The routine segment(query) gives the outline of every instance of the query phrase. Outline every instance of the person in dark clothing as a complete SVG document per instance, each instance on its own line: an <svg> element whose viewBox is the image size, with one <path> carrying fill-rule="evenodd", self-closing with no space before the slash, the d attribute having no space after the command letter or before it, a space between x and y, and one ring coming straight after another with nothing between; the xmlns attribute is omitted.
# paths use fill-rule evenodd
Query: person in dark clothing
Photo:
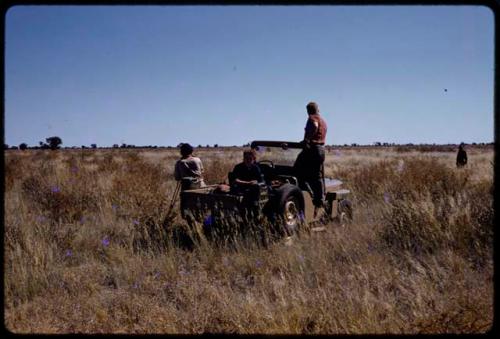
<svg viewBox="0 0 500 339"><path fill-rule="evenodd" d="M255 215L258 213L258 203L260 195L260 184L265 182L259 166L255 163L256 159L255 150L248 150L243 152L243 162L236 165L233 170L229 179L229 181L231 188L231 193L236 194L243 194L243 205Z"/></svg>
<svg viewBox="0 0 500 339"><path fill-rule="evenodd" d="M457 151L456 166L458 167L462 167L466 165L467 163L467 154L464 148L464 143L461 143L459 146L458 153Z"/></svg>
<svg viewBox="0 0 500 339"><path fill-rule="evenodd" d="M327 129L327 125L324 119L320 116L318 105L314 102L310 102L306 107L308 115L308 119L306 123L303 144L303 150L298 156L294 165L295 170L303 187L311 191L313 195L313 203L315 206L315 215L318 209L323 208L324 202L324 191L321 173L322 168L325 158L325 151L324 147L326 138Z"/></svg>

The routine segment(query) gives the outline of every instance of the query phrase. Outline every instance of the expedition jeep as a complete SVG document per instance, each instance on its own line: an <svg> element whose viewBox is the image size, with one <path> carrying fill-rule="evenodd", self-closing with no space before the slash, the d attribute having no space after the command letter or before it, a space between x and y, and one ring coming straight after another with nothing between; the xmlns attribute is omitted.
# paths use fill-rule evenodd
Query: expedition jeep
<svg viewBox="0 0 500 339"><path fill-rule="evenodd" d="M260 185L260 191L259 208L263 216L275 226L289 235L296 233L301 227L311 225L321 221L335 220L341 223L352 218L352 206L348 198L350 191L343 188L340 180L324 177L324 171L322 167L322 178L325 195L325 214L321 218L314 216L314 207L312 201L312 193L307 184L300 182L294 170L293 164L303 147L303 143L283 141L253 141L250 147L256 151L258 163L264 177L265 183ZM208 228L221 227L226 221L231 220L241 223L245 208L242 204L243 196L221 191L219 185L209 185L202 188L184 190L180 194L181 216L191 225L195 224L203 225L203 232L206 232ZM232 177L230 172L227 177Z"/></svg>

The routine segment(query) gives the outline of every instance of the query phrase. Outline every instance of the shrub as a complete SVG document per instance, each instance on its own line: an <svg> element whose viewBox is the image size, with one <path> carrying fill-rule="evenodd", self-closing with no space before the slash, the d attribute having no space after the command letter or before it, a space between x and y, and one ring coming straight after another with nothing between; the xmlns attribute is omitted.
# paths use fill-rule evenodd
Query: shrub
<svg viewBox="0 0 500 339"><path fill-rule="evenodd" d="M46 213L53 222L74 222L80 220L84 214L95 211L99 205L100 195L100 191L97 187L97 183L95 179L92 175L82 170L70 180L63 180L52 175L36 174L31 175L22 182L22 192L31 205Z"/></svg>
<svg viewBox="0 0 500 339"><path fill-rule="evenodd" d="M166 239L166 233L163 227L163 223L168 206L170 202L166 181L161 179L165 177L162 166L150 164L144 161L135 152L127 154L124 167L117 172L112 182L112 186L109 197L118 217L134 223L134 230L135 244L136 248L145 248L149 249L164 247Z"/></svg>
<svg viewBox="0 0 500 339"><path fill-rule="evenodd" d="M486 252L481 250L491 248L492 244L493 214L491 185L486 182L477 183L470 180L471 172L461 171L448 167L433 159L416 159L406 162L406 167L387 188L390 199L387 203L388 209L383 211L384 227L381 237L392 247L419 252L434 252L445 247L452 247L469 256L485 258Z"/></svg>

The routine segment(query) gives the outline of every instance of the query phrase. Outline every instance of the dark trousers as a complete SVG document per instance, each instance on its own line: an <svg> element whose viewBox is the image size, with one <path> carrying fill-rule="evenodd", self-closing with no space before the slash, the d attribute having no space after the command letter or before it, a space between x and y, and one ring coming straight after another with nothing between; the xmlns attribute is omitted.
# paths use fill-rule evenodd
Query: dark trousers
<svg viewBox="0 0 500 339"><path fill-rule="evenodd" d="M243 196L242 202L242 206L244 210L244 214L246 218L254 218L258 216L259 212L259 203L261 190L259 185L242 185L234 184L231 188L231 194L242 194Z"/></svg>
<svg viewBox="0 0 500 339"><path fill-rule="evenodd" d="M303 149L301 153L298 156L294 165L294 168L299 180L306 189L309 187L313 194L313 204L316 206L323 206L324 192L321 171L325 158L325 153L324 146L320 145L313 145Z"/></svg>

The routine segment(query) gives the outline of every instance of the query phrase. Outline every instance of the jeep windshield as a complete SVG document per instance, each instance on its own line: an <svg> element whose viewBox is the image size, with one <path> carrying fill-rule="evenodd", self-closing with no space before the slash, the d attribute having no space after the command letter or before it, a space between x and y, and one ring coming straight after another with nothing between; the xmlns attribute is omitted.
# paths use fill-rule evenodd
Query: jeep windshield
<svg viewBox="0 0 500 339"><path fill-rule="evenodd" d="M300 144L296 142L270 141L255 141L251 143L251 148L255 150L257 155L257 161L272 161L276 165L293 166L298 155L301 152L302 148Z"/></svg>

